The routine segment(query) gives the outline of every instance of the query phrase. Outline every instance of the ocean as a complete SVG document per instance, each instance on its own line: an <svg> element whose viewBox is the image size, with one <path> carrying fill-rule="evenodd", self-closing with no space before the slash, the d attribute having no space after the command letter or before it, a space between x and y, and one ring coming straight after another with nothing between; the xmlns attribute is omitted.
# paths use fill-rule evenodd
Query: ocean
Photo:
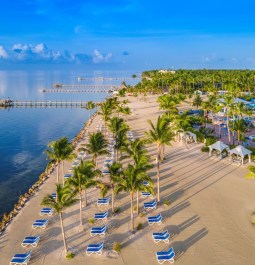
<svg viewBox="0 0 255 265"><path fill-rule="evenodd" d="M44 170L48 162L44 153L49 142L65 136L71 141L82 128L84 123L88 118L88 111L83 108L24 108L12 108L6 109L0 108L0 215L11 210L21 194L24 194ZM0 71L0 99L9 98L15 100L83 100L102 101L110 94L106 93L44 93L39 90L46 88L51 88L53 83L72 84L104 84L119 85L122 81L118 80L78 81L77 77L130 77L134 73L126 71L85 71L81 69L69 70L70 69L59 70L52 69L48 70L26 70ZM136 81L125 82L132 85Z"/></svg>

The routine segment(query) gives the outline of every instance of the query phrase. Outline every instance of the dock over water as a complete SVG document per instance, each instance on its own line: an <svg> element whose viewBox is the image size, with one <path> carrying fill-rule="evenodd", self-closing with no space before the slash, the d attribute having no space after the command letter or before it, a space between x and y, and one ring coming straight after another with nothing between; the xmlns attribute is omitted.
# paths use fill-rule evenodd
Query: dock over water
<svg viewBox="0 0 255 265"><path fill-rule="evenodd" d="M39 107L37 108L86 108L88 101L82 101L58 100L11 100L7 103L9 104L1 104L0 106L4 108L8 108L12 107L21 108L26 107L35 108ZM95 102L97 106L98 104L99 106L100 102L96 102Z"/></svg>

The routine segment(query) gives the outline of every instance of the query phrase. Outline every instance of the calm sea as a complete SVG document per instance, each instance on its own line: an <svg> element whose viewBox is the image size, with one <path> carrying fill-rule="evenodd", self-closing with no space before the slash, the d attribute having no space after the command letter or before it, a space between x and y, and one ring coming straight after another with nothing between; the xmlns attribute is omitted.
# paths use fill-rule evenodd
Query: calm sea
<svg viewBox="0 0 255 265"><path fill-rule="evenodd" d="M0 212L0 216L5 212L9 212L17 201L20 195L26 192L31 185L37 180L40 173L44 171L47 161L44 152L47 147L47 143L58 138L65 136L72 140L82 127L84 123L88 118L88 110L81 108L11 108L9 109L0 109ZM32 70L28 71L0 71L0 99L8 97L15 100L65 100L69 99L74 100L85 100L102 101L110 94L104 93L42 93L39 89L46 88L51 88L53 83L80 84L120 84L122 81L78 81L77 76L88 77L106 77L131 76L132 72L119 72L95 71L87 72L80 70L57 70L39 71ZM135 81L126 82L131 84Z"/></svg>

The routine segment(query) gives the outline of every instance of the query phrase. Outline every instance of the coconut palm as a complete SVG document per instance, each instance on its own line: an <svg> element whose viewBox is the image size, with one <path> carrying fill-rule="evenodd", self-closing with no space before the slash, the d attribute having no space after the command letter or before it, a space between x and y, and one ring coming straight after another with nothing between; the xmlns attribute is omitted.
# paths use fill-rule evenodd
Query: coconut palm
<svg viewBox="0 0 255 265"><path fill-rule="evenodd" d="M59 214L61 228L64 246L65 254L67 254L67 246L66 242L62 216L64 209L69 207L73 205L77 200L76 198L75 200L75 195L74 191L67 186L63 186L62 184L56 184L56 192L57 200L56 200L50 195L45 196L42 201L41 204L52 208L56 212Z"/></svg>
<svg viewBox="0 0 255 265"><path fill-rule="evenodd" d="M91 117L91 110L95 108L96 108L96 104L92 101L88 101L86 107L87 110L89 110L89 121Z"/></svg>
<svg viewBox="0 0 255 265"><path fill-rule="evenodd" d="M116 153L116 161L118 161L118 153L121 148L124 144L126 140L126 132L127 132L129 128L127 124L125 123L123 118L116 117L112 117L114 118L109 119L108 126L109 130L113 133L113 138L115 142L115 146L114 146Z"/></svg>
<svg viewBox="0 0 255 265"><path fill-rule="evenodd" d="M198 107L200 107L203 101L202 100L201 96L198 94L196 94L193 101L193 106L196 106L198 110Z"/></svg>
<svg viewBox="0 0 255 265"><path fill-rule="evenodd" d="M230 126L232 127L232 131L237 132L237 135L238 145L240 141L240 137L241 133L242 133L246 131L246 127L245 122L243 119L238 119L232 122L230 122Z"/></svg>
<svg viewBox="0 0 255 265"><path fill-rule="evenodd" d="M229 121L229 117L231 109L232 108L233 108L234 103L234 99L232 95L226 95L222 98L225 100L221 103L224 105L226 112L227 123L226 126L227 124L228 134L228 140L230 144L230 134Z"/></svg>
<svg viewBox="0 0 255 265"><path fill-rule="evenodd" d="M86 191L88 188L93 187L99 184L99 181L95 180L95 177L99 175L100 171L99 170L95 170L95 166L93 162L91 161L87 161L85 162L81 161L80 165L74 168L73 175L73 176L69 178L66 182L74 191L74 192L79 194L80 204L80 226L82 226L82 202L83 200L82 195L82 191L84 191L84 196L85 206L87 206L87 202Z"/></svg>
<svg viewBox="0 0 255 265"><path fill-rule="evenodd" d="M68 138L64 137L54 141L50 142L48 145L49 149L45 151L46 154L49 160L50 159L52 163L53 161L57 163L57 182L59 182L59 167L62 160L65 159L69 158L70 154L70 150L71 148L69 143L68 142Z"/></svg>
<svg viewBox="0 0 255 265"><path fill-rule="evenodd" d="M100 154L101 155L109 154L108 149L107 151L108 143L106 139L105 139L103 134L100 132L96 132L89 135L89 139L87 144L82 144L83 147L79 148L79 151L87 152L88 154L92 154L92 158L94 163L97 169L97 158Z"/></svg>
<svg viewBox="0 0 255 265"><path fill-rule="evenodd" d="M160 202L160 172L159 159L163 160L164 158L164 145L171 145L171 141L173 140L173 134L169 125L169 120L165 119L160 116L159 116L155 126L150 119L148 122L151 128L148 132L145 132L147 141L149 143L155 143L157 147L157 154L156 158L157 168L157 180L158 186L157 190L158 202ZM162 152L163 151L163 154L161 154ZM163 146L163 150L162 149Z"/></svg>
<svg viewBox="0 0 255 265"><path fill-rule="evenodd" d="M119 182L121 175L121 164L119 163L114 162L112 165L108 164L107 163L107 167L109 172L107 175L108 179L108 182L106 183L102 183L101 188L101 193L104 198L105 196L110 189L112 192L112 212L114 212L115 193L115 187L118 182Z"/></svg>
<svg viewBox="0 0 255 265"><path fill-rule="evenodd" d="M145 148L145 141L141 139L135 139L135 141L131 142L132 141L126 143L126 145L122 147L122 150L127 154L124 156L122 156L122 159L126 158L130 158L133 160L133 164L134 166L138 166L142 171L142 168L145 172L153 167L154 166L149 163L149 158L147 155L147 151ZM138 189L137 192L137 215L139 212L139 198Z"/></svg>
<svg viewBox="0 0 255 265"><path fill-rule="evenodd" d="M133 201L134 195L137 191L144 191L149 192L153 194L154 192L152 186L153 185L147 186L143 185L144 181L148 181L151 185L152 182L150 178L144 170L139 168L138 166L134 166L130 164L128 164L128 165L123 171L123 177L119 179L119 181L115 189L116 194L120 193L121 191L125 191L129 193L130 197L131 206L131 228L133 233L134 231L134 222L133 205Z"/></svg>
<svg viewBox="0 0 255 265"><path fill-rule="evenodd" d="M111 114L112 114L113 110L113 104L110 103L112 102L107 101L103 103L101 103L100 108L100 112L99 110L98 114L101 115L104 121L104 135L106 135L106 124L109 119Z"/></svg>

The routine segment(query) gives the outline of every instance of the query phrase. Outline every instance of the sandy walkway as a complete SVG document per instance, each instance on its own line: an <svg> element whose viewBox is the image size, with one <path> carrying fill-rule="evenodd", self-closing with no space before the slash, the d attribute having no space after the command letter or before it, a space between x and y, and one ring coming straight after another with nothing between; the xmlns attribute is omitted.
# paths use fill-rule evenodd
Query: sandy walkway
<svg viewBox="0 0 255 265"><path fill-rule="evenodd" d="M106 252L100 257L96 256L87 257L85 251L88 244L94 242L100 242L102 238L90 238L88 219L100 210L94 205L99 193L96 189L89 191L89 206L83 211L84 223L84 231L80 232L78 228L79 220L79 208L77 204L65 211L64 220L68 246L76 255L74 260L68 261L63 257L63 248L58 216L50 217L51 221L46 230L38 231L33 231L31 227L33 220L40 219L39 212L41 208L40 203L45 194L53 192L56 176L54 175L45 183L0 238L0 265L9 264L14 253L21 253L27 251L20 246L24 237L33 234L42 234L42 240L36 248L32 248L33 254L29 264L42 264L46 265L61 264L122 264L157 264L154 252L173 246L176 253L176 263L183 265L203 265L207 264L242 265L254 265L255 255L255 234L249 218L254 209L255 182L242 179L247 169L235 165L231 165L228 160L219 161L214 158L208 158L208 154L200 153L201 144L190 144L188 150L178 143L174 143L172 148L167 148L166 160L161 166L161 194L162 200L166 198L172 202L169 207L160 206L150 214L162 213L164 220L162 226L149 227L146 220L149 214L142 218L136 218L136 225L140 222L144 224L144 229L131 238L129 232L129 197L125 194L118 195L116 206L121 206L121 213L107 221L108 233L104 239ZM153 98L149 98L147 104L136 99L132 99L131 106L133 114L128 121L135 137L142 136L148 126L146 120L150 119L155 120L160 112ZM170 244L161 243L155 244L151 237L152 230L159 231L166 229L172 234ZM123 249L119 257L110 252L112 245L115 240L123 243ZM155 156L156 148L152 146L148 149L153 162ZM95 130L100 118L96 117L90 130ZM156 175L155 168L150 173L155 180ZM140 199L141 208L144 199ZM104 158L100 158L101 164ZM70 165L66 164L66 170Z"/></svg>

